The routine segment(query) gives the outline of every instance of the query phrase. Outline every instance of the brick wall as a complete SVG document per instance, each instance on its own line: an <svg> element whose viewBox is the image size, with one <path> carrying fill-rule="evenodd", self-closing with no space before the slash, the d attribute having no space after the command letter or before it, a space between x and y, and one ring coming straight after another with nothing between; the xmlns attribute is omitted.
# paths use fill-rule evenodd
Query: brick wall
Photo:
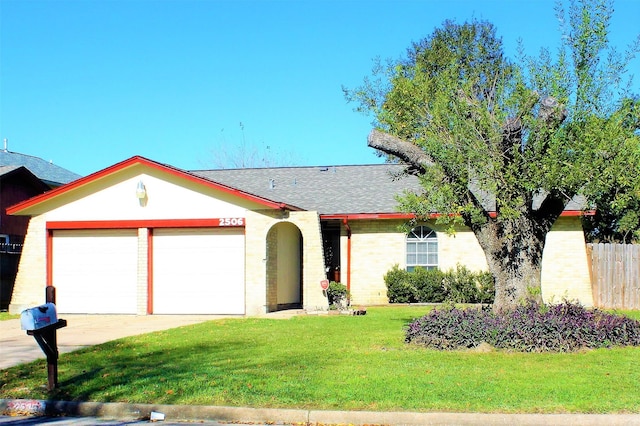
<svg viewBox="0 0 640 426"><path fill-rule="evenodd" d="M383 275L397 264L401 268L406 268L406 234L400 228L402 221L386 220L358 220L349 222L352 233L351 238L351 278L350 287L352 305L365 304L384 304L388 302ZM567 217L559 219L548 235L543 259L542 286L542 294L545 301L559 301L563 298L577 299L585 306L592 306L593 301L586 254L586 246L579 217ZM438 243L439 269L446 270L455 268L457 264L461 264L474 271L487 271L487 265L485 255L472 231L467 228L459 227L454 234L447 234L443 228L432 222L425 224L436 231ZM347 284L347 249L348 241L346 231L344 228L341 240L342 283Z"/></svg>
<svg viewBox="0 0 640 426"><path fill-rule="evenodd" d="M401 268L406 268L406 234L401 228L403 221L387 220L360 220L348 222L352 230L351 241L351 297L352 304L383 304L388 303L383 275L397 264ZM455 268L458 263L466 265L470 270L487 270L486 258L475 237L470 230L463 228L457 229L455 234L448 235L442 227L431 222L425 225L436 231L438 243L439 267L444 270ZM344 229L341 244L342 281L345 285L347 280L346 274L348 239Z"/></svg>
<svg viewBox="0 0 640 426"><path fill-rule="evenodd" d="M348 222L351 229L351 267L350 274L347 268L347 248L348 241L345 233L341 240L341 260L342 268L341 279L345 285L348 273L350 277L350 292L352 305L365 304L384 304L388 302L385 284L383 278L384 274L396 264L404 266L405 246L405 236L397 230L402 221L362 220Z"/></svg>
<svg viewBox="0 0 640 426"><path fill-rule="evenodd" d="M136 292L137 296L136 307L136 313L139 315L147 315L148 293L148 240L149 230L146 228L138 228L138 239L137 248L138 252L137 273L137 281Z"/></svg>
<svg viewBox="0 0 640 426"><path fill-rule="evenodd" d="M246 315L258 315L273 310L277 305L277 250L272 249L277 246L277 228L273 227L280 222L287 222L296 226L300 231L302 239L302 286L302 296L303 308L311 311L328 309L328 304L320 286L320 282L324 277L324 263L319 218L317 212L290 212L286 213L276 210L247 211L246 222L246 272L245 276L246 292Z"/></svg>
<svg viewBox="0 0 640 426"><path fill-rule="evenodd" d="M15 284L11 303L9 306L9 312L13 314L19 314L22 310L45 303L46 269L46 239L45 218L42 216L35 216L30 220L23 250L21 257Z"/></svg>
<svg viewBox="0 0 640 426"><path fill-rule="evenodd" d="M302 295L303 307L308 310L323 310L328 308L327 300L320 287L320 283L325 277L322 242L319 218L317 212L294 212L284 213L278 210L247 211L245 251L246 315L262 314L277 307L277 252L270 249L277 244L277 233L269 234L275 224L286 221L296 226L302 235L303 284ZM406 234L400 228L402 221L388 220L356 220L348 222L351 229L351 260L350 283L352 304L384 304L388 302L383 275L396 264L405 268ZM584 237L579 218L560 218L548 236L543 259L542 292L545 301L558 301L563 298L576 299L588 307L593 304ZM46 284L46 238L45 215L31 218L9 311L15 313L44 302L44 288ZM430 222L430 227L436 231L439 245L439 267L445 271L461 263L473 270L486 270L486 260L472 232L464 228L459 228L455 234L449 235L440 227ZM146 279L147 233L145 228L138 233L138 285L137 312L145 315L147 302ZM347 284L347 233L343 226L341 240L342 283Z"/></svg>
<svg viewBox="0 0 640 426"><path fill-rule="evenodd" d="M545 302L560 302L564 299L577 300L585 306L593 306L593 297L590 278L585 239L581 224L581 219L577 217L560 217L547 236L542 264L542 295Z"/></svg>

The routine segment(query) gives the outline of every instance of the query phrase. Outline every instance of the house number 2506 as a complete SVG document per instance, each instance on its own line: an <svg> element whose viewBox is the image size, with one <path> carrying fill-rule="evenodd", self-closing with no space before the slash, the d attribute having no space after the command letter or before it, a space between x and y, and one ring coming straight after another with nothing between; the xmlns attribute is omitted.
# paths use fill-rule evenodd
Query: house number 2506
<svg viewBox="0 0 640 426"><path fill-rule="evenodd" d="M244 226L244 218L220 218L219 221L219 226L223 227L224 226Z"/></svg>

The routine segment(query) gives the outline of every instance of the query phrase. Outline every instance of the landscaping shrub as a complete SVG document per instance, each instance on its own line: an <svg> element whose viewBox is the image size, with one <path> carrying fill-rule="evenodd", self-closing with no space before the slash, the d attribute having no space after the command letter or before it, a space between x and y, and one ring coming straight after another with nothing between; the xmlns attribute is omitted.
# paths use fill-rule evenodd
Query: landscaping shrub
<svg viewBox="0 0 640 426"><path fill-rule="evenodd" d="M472 272L464 266L458 265L456 269L444 272L438 269L426 269L417 267L411 272L401 269L396 264L384 277L387 288L387 293L390 303L439 303L445 301L457 303L492 303L494 298L494 278L489 272Z"/></svg>
<svg viewBox="0 0 640 426"><path fill-rule="evenodd" d="M341 309L346 308L347 302L347 298L348 294L347 289L345 285L335 281L331 281L326 291L330 309Z"/></svg>
<svg viewBox="0 0 640 426"><path fill-rule="evenodd" d="M595 309L587 309L579 304L566 301L556 305L542 306L533 301L529 301L512 311L502 314L493 313L488 307L463 309L453 308L434 309L428 314L415 320L408 325L404 341L436 349L449 350L478 347L481 343L486 343L496 348L526 352L568 352L586 348L596 348L616 346L640 346L640 321L608 313Z"/></svg>
<svg viewBox="0 0 640 426"><path fill-rule="evenodd" d="M446 274L438 269L426 269L417 267L413 272L409 273L411 283L416 289L417 298L419 302L424 302L439 303L444 301L447 296L447 292L444 285L444 281Z"/></svg>
<svg viewBox="0 0 640 426"><path fill-rule="evenodd" d="M387 287L387 294L390 303L415 303L419 300L416 288L410 278L410 273L405 270L401 269L396 265L384 275L384 280Z"/></svg>
<svg viewBox="0 0 640 426"><path fill-rule="evenodd" d="M455 303L475 302L477 290L475 284L475 276L465 267L458 264L456 270L451 270L444 274L443 281L443 286L446 292L448 301Z"/></svg>

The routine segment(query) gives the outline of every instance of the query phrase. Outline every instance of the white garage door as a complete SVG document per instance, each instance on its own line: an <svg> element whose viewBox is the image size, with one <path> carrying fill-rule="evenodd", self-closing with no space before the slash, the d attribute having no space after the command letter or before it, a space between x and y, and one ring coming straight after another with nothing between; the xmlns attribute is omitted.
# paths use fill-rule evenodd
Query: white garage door
<svg viewBox="0 0 640 426"><path fill-rule="evenodd" d="M244 229L234 228L198 228L194 229L155 229L153 235L153 314L245 314L244 259Z"/></svg>
<svg viewBox="0 0 640 426"><path fill-rule="evenodd" d="M52 281L56 289L56 307L58 312L63 313L119 314L135 314L137 302L136 294L137 272L137 230L54 230L52 257Z"/></svg>

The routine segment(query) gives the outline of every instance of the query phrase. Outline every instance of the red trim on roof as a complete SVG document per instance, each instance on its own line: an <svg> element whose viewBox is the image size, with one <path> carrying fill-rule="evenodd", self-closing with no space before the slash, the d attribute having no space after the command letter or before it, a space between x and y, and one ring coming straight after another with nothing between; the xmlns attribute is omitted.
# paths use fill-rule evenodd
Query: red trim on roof
<svg viewBox="0 0 640 426"><path fill-rule="evenodd" d="M166 219L144 220L106 220L84 221L51 221L46 223L46 230L68 230L91 229L126 229L149 228L205 228L216 227L233 228L244 227L245 218L233 218L237 221L226 220L231 218L206 218L204 219Z"/></svg>
<svg viewBox="0 0 640 426"><path fill-rule="evenodd" d="M329 220L333 219L344 220L359 220L382 219L411 219L415 218L415 214L411 213L359 213L357 214L321 214L320 217L323 220Z"/></svg>
<svg viewBox="0 0 640 426"><path fill-rule="evenodd" d="M583 211L579 210L571 210L569 211L565 211L564 210L560 217L574 217L587 216L591 216L595 215L596 211L597 210L587 210Z"/></svg>
<svg viewBox="0 0 640 426"><path fill-rule="evenodd" d="M286 209L294 211L303 210L297 207L274 201L251 194L242 191L192 174L183 170L167 165L155 162L140 156L135 156L87 176L83 177L38 196L34 197L8 208L6 213L11 214L19 213L22 210L41 203L84 186L105 177L130 167L137 165L143 165L159 171L173 175L183 179L215 189L269 207L279 209Z"/></svg>
<svg viewBox="0 0 640 426"><path fill-rule="evenodd" d="M321 220L370 220L374 219L389 220L408 220L416 218L416 215L412 213L358 213L356 214L321 214L320 216ZM595 214L595 210L588 210L584 211L578 210L566 210L562 212L561 217L569 217L592 216ZM442 215L438 213L433 213L428 217L431 219L436 219ZM489 212L489 216L493 218L497 217L496 212Z"/></svg>

